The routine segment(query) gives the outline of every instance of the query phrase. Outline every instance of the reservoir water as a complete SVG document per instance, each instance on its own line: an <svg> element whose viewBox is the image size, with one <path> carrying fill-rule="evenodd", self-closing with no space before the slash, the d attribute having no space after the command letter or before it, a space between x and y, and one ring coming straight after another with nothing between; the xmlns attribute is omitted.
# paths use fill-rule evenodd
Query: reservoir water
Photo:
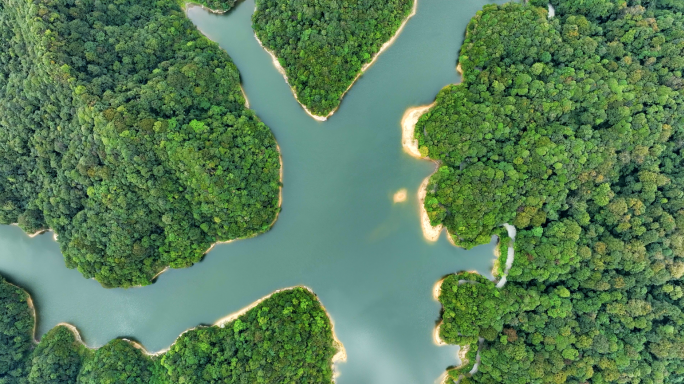
<svg viewBox="0 0 684 384"><path fill-rule="evenodd" d="M466 251L453 247L443 235L436 243L427 242L422 235L416 193L421 181L433 171L434 163L414 159L402 151L400 119L407 108L431 103L442 86L460 81L454 66L468 21L488 0L419 0L417 14L411 19L394 45L387 49L346 95L340 108L327 122L318 122L306 115L273 65L270 57L259 45L250 26L254 0L244 0L228 15L216 15L194 6L187 13L197 26L230 54L242 74L243 86L251 107L273 131L282 151L284 166L283 210L272 230L264 235L215 247L202 262L190 268L165 272L152 286L130 289L104 289L96 281L84 279L78 271L67 269L51 234L30 238L15 226L0 226L0 273L30 291L38 311L38 338L61 321L76 325L88 346L100 346L116 336L138 339L150 352L167 347L187 328L211 323L277 289L302 284L314 289L334 320L336 334L346 347L348 360L338 365L338 384L433 384L448 366L457 364L457 346L436 347L431 336L441 307L432 297L432 285L444 275L463 270L476 270L489 277L493 259L493 244ZM408 200L394 204L392 197L401 188L408 189Z"/></svg>

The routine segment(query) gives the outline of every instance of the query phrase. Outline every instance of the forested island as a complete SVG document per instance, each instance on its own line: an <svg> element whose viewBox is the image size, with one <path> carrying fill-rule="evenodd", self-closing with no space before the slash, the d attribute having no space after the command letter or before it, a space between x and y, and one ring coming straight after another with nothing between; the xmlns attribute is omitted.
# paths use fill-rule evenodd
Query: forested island
<svg viewBox="0 0 684 384"><path fill-rule="evenodd" d="M235 319L212 326L202 326L187 331L180 336L169 349L155 354L149 354L140 344L124 339L116 339L97 349L91 349L84 345L76 329L68 324L58 325L43 336L39 342L34 341L35 313L28 293L0 278L0 312L3 320L0 324L0 382L7 384L110 384L130 383L151 384L192 383L304 383L313 384L333 382L333 357L344 348L334 338L331 321L318 299L310 290L300 287L282 290L269 296Z"/></svg>
<svg viewBox="0 0 684 384"><path fill-rule="evenodd" d="M440 336L445 342L470 346L470 351L479 350L480 363L476 374L470 375L471 365L449 371L449 380L463 383L680 383L684 375L684 295L681 278L684 274L684 92L684 2L663 0L552 0L556 17L549 18L546 0L530 0L530 6L512 3L487 6L472 19L459 57L464 82L444 88L437 97L435 106L419 119L414 131L421 153L441 163L430 183L424 204L433 225L443 224L458 245L467 248L488 242L504 222L519 229L514 243L515 261L501 290L485 279L462 273L444 279L439 298L443 306Z"/></svg>
<svg viewBox="0 0 684 384"><path fill-rule="evenodd" d="M7 0L0 3L0 224L16 223L29 234L52 229L56 234L67 265L107 287L147 286L165 267L182 268L198 262L213 243L249 237L268 230L273 224L280 209L279 193L281 188L279 150L271 132L246 105L241 90L239 72L225 51L199 33L176 0L145 2L130 0L111 2L58 0L32 1ZM224 11L231 8L235 0L205 0L202 4Z"/></svg>
<svg viewBox="0 0 684 384"><path fill-rule="evenodd" d="M296 98L315 117L325 119L337 109L344 94L381 49L400 29L411 13L418 0L378 0L374 1L358 0L339 1L335 0L302 1L296 0L256 0L256 9L252 19L257 38L277 59Z"/></svg>

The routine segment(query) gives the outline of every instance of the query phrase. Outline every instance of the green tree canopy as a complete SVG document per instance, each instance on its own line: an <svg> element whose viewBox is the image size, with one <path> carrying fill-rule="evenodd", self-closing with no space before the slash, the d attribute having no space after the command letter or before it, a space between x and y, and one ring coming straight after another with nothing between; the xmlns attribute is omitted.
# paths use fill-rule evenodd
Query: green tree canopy
<svg viewBox="0 0 684 384"><path fill-rule="evenodd" d="M333 382L332 359L341 347L334 340L331 321L316 295L304 288L297 287L276 292L236 319L219 326L201 326L183 333L166 353L151 356L128 340L116 339L97 349L88 349L68 326L59 325L44 335L36 346L32 338L34 318L27 302L28 294L23 290L10 284L0 277L0 308L4 308L0 332L0 383L17 384L100 384L255 383L306 383L313 384Z"/></svg>
<svg viewBox="0 0 684 384"><path fill-rule="evenodd" d="M296 94L297 99L315 115L325 116L337 108L343 95L352 84L363 67L397 31L411 11L415 0L345 0L256 0L257 9L253 16L253 27L259 40L274 53L285 70L290 85Z"/></svg>
<svg viewBox="0 0 684 384"><path fill-rule="evenodd" d="M272 133L244 104L238 70L225 52L200 34L175 1L165 0L149 3L127 0L115 2L57 0L35 1L6 0L0 7L0 223L17 223L29 233L51 227L57 234L68 267L77 268L86 278L94 278L107 287L145 285L166 266L182 269L200 260L212 243L251 236L269 230L279 211L280 171L279 153Z"/></svg>
<svg viewBox="0 0 684 384"><path fill-rule="evenodd" d="M641 0L552 0L557 15L549 20L545 1L533 0L531 6L512 4L487 6L471 20L460 56L464 83L444 88L437 97L437 105L419 120L414 133L431 157L443 163L431 180L425 204L433 224L443 223L461 245L468 247L483 243L506 221L517 228L514 263L499 296L490 294L486 284L464 293L442 289L443 320L464 334L445 339L460 343L465 335L484 337L479 372L464 382L491 383L679 383L684 375L684 294L681 282L684 270L684 180L681 143L684 136L684 59L684 18L681 2ZM482 320L464 302L477 302L472 297L481 298ZM495 305L500 311L486 310Z"/></svg>

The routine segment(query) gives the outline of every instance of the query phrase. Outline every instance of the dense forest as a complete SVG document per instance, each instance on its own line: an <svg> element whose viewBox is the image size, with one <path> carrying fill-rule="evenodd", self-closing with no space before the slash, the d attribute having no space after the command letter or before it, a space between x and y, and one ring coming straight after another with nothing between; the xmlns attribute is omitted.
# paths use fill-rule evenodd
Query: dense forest
<svg viewBox="0 0 684 384"><path fill-rule="evenodd" d="M433 224L443 223L458 244L467 248L487 242L504 222L517 227L514 264L502 289L472 276L454 275L444 281L440 294L443 310L440 334L446 342L473 345L481 337L479 372L470 377L464 369L450 371L452 380L462 377L461 383L678 383L684 382L684 293L681 279L684 274L684 35L684 2L669 0L551 0L557 15L549 19L546 0L531 0L529 4L488 5L471 20L459 59L464 72L462 84L445 87L437 96L436 105L418 121L415 133L423 152L441 163L430 183L425 205Z"/></svg>
<svg viewBox="0 0 684 384"><path fill-rule="evenodd" d="M337 108L343 95L361 71L364 64L369 63L384 43L391 39L411 11L415 0L350 0L346 1L328 0L256 0L257 9L253 15L253 27L257 36L264 46L275 54L286 73L290 84L299 102L315 115L326 116Z"/></svg>
<svg viewBox="0 0 684 384"><path fill-rule="evenodd" d="M29 296L24 290L9 283L0 276L0 383L7 384L25 384L31 367L30 362L33 347L34 314L28 303Z"/></svg>
<svg viewBox="0 0 684 384"><path fill-rule="evenodd" d="M67 267L76 268L87 278L95 278L106 287L146 285L165 267L182 268L199 261L212 243L251 236L269 230L279 211L280 169L279 153L272 133L244 104L238 70L225 52L198 32L175 0L142 3L132 0L105 2L94 0L7 0L0 2L0 224L16 223L30 234L49 228L56 232ZM234 1L205 1L207 5L228 9Z"/></svg>
<svg viewBox="0 0 684 384"><path fill-rule="evenodd" d="M28 293L0 278L0 307L3 316L0 325L0 384L96 384L257 383L298 383L309 384L332 383L332 359L338 348L333 338L330 319L316 296L307 289L298 287L277 292L233 321L217 326L201 326L186 332L164 353L150 356L135 343L121 339L116 339L97 349L88 349L68 326L60 325L46 333L37 345L33 341L33 313L28 304Z"/></svg>

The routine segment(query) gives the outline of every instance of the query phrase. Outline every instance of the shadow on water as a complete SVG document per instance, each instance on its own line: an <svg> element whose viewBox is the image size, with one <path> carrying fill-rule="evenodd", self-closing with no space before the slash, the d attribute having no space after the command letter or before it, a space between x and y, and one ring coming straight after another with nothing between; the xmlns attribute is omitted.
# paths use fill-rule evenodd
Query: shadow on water
<svg viewBox="0 0 684 384"><path fill-rule="evenodd" d="M336 333L347 349L348 361L340 365L338 383L410 384L434 382L446 368L456 363L456 346L437 347L433 342L433 329L441 307L432 297L433 284L442 276L461 270L476 270L491 277L493 243L466 251L451 246L443 235L436 244L425 241L420 228L417 190L422 180L433 171L433 163L413 159L402 151L400 120L407 107L429 104L442 87L459 80L455 67L466 24L487 1L423 0L399 38L348 92L339 110L326 122L316 122L305 114L265 51L260 48L250 27L254 0L246 0L227 15L215 15L195 6L187 12L199 28L229 53L240 70L244 88L252 108L273 131L282 151L284 166L283 209L273 229L264 235L215 247L202 262L189 269L172 270L160 276L153 286L135 289L103 289L96 281L84 279L78 271L66 269L58 246L48 234L30 239L14 226L0 226L0 271L33 294L39 316L38 337L61 321L76 325L89 346L99 346L116 337L125 336L138 340L151 352L167 347L187 328L210 323L277 289L301 284L313 288L335 321ZM409 196L403 203L393 203L392 195L405 187Z"/></svg>

